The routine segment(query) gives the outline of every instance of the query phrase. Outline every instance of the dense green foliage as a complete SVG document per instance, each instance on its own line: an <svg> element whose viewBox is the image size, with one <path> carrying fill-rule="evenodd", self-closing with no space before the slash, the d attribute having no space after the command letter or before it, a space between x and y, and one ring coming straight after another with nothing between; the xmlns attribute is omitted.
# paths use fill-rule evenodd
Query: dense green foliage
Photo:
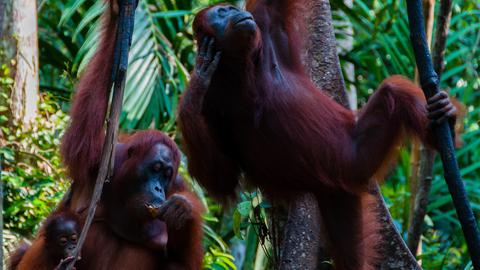
<svg viewBox="0 0 480 270"><path fill-rule="evenodd" d="M58 152L60 139L68 121L67 113L74 84L94 50L98 39L98 19L102 9L101 1L87 0L41 1L39 8L39 32L41 97L38 120L28 127L17 125L7 127L1 113L9 108L0 107L1 144L0 155L3 161L2 179L4 183L4 212L5 228L10 232L26 237L32 236L45 216L52 210L69 185ZM175 122L175 111L179 96L184 90L189 78L189 71L193 68L195 52L190 25L194 14L199 8L218 1L162 0L142 0L138 7L121 123L122 130L128 131L153 127L169 133L178 140ZM338 1L332 1L337 37L343 48L340 57L343 66L353 66L355 76L345 69L348 87L356 87L359 104L364 103L380 81L391 74L403 74L413 79L415 64L409 42L408 25L404 1L366 1L355 1L351 8ZM264 269L273 264L274 257L270 243L268 213L271 206L258 191L242 191L231 208L224 208L209 198L197 184L189 178L183 162L181 171L189 181L207 206L204 247L207 253L204 262L205 269ZM446 52L446 68L442 78L442 86L466 105L464 145L457 153L468 193L476 213L480 213L480 146L479 113L480 9L473 2L456 0ZM442 174L441 163L437 159L424 236L422 258L424 269L469 269L469 260L461 231ZM410 151L406 149L401 151L397 166L389 175L382 189L399 230L405 236L408 228L410 160ZM0 84L9 84L8 70L0 69Z"/></svg>
<svg viewBox="0 0 480 270"><path fill-rule="evenodd" d="M2 171L2 179L5 183L4 212L5 228L10 229L27 236L31 236L43 219L62 197L67 185L65 178L65 173L60 160L58 148L60 137L66 125L67 116L50 100L48 95L43 95L40 110L40 114L36 121L29 127L19 126L9 129L4 128L2 131L8 142L0 151L6 170Z"/></svg>

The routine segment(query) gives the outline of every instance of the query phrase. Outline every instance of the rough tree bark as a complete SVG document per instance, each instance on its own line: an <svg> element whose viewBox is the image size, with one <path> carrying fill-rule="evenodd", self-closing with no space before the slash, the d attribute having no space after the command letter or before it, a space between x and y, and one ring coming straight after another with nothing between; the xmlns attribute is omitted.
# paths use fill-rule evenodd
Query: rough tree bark
<svg viewBox="0 0 480 270"><path fill-rule="evenodd" d="M320 212L316 198L311 194L302 194L290 203L288 210L288 216L284 231L284 235L280 258L280 270L287 270L300 269L311 270L318 269L323 257L324 251L323 241L321 239L321 235Z"/></svg>
<svg viewBox="0 0 480 270"><path fill-rule="evenodd" d="M11 2L13 6L12 13L12 18L13 32L16 43L16 54L12 64L15 65L15 76L13 88L10 94L11 100L10 107L12 115L12 120L20 120L23 124L27 124L35 118L36 114L39 90L38 55L38 38L37 15L37 10L36 1L24 0L15 0Z"/></svg>
<svg viewBox="0 0 480 270"><path fill-rule="evenodd" d="M306 24L308 36L305 46L304 62L308 73L315 84L321 89L331 95L334 100L348 108L349 106L345 85L337 52L337 43L335 37L331 11L329 1L323 0L317 1L307 1L306 12Z"/></svg>
<svg viewBox="0 0 480 270"><path fill-rule="evenodd" d="M409 249L415 254L417 252L422 232L423 222L427 209L429 199L428 199L433 177L433 168L435 156L435 152L432 150L421 146L420 153L420 157L417 188L415 193L411 193L414 198L410 224L408 232L408 237L407 241ZM451 0L441 0L440 5L439 12L437 16L437 24L432 56L433 64L435 70L440 80L444 65L444 55L451 14L452 2Z"/></svg>

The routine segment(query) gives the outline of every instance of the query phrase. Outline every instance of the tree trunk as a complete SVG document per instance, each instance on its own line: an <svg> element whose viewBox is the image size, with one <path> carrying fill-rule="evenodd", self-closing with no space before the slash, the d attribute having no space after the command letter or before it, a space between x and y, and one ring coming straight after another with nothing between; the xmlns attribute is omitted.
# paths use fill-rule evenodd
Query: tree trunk
<svg viewBox="0 0 480 270"><path fill-rule="evenodd" d="M318 266L324 256L324 249L323 242L321 238L321 226L320 222L321 218L317 200L312 194L302 194L297 197L289 205L287 222L284 229L284 235L283 244L281 249L280 262L280 269L284 270L297 269L313 270L318 269Z"/></svg>
<svg viewBox="0 0 480 270"><path fill-rule="evenodd" d="M14 58L12 59L14 83L10 93L10 108L12 120L17 121L23 124L27 124L33 120L36 115L39 90L38 53L37 18L36 1L26 0L12 0L12 13L10 22L13 27L13 33L16 43L16 52Z"/></svg>
<svg viewBox="0 0 480 270"><path fill-rule="evenodd" d="M306 24L308 36L305 46L305 52L303 58L307 72L317 87L329 94L332 98L345 107L349 108L349 105L344 81L337 52L337 43L335 37L331 11L329 1L323 0L318 1L307 1L306 12Z"/></svg>

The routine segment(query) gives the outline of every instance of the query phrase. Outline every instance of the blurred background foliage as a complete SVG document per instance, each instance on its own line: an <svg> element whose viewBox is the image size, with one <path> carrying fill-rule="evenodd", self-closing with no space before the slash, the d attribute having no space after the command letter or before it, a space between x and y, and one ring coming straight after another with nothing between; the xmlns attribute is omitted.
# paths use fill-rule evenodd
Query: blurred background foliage
<svg viewBox="0 0 480 270"><path fill-rule="evenodd" d="M6 128L7 119L1 113L9 108L0 107L1 144L0 155L3 161L2 179L4 183L4 212L6 248L10 249L17 238L33 236L44 218L54 207L69 185L58 152L59 142L67 123L70 100L77 79L95 48L98 37L98 19L102 11L101 1L85 0L39 0L38 11L40 59L40 101L38 118L29 128L16 124ZM126 131L149 128L156 128L169 133L178 140L175 122L175 112L179 97L184 90L194 63L195 49L192 39L191 24L194 15L200 8L220 1L206 0L141 0L138 7L120 128ZM355 89L359 106L366 102L369 96L384 78L392 74L402 74L413 79L415 64L410 46L405 1L392 0L380 1L355 0L351 6L342 1L332 1L341 61L349 89ZM474 211L480 214L480 137L479 122L480 4L476 1L454 0L452 18L445 60L446 67L442 77L441 86L466 105L464 146L457 151L462 174ZM205 269L270 269L274 258L267 231L269 227L267 216L270 206L257 191L242 191L231 208L225 208L211 199L187 174L184 160L181 171L208 207L205 217ZM442 174L441 163L436 159L435 172L428 211L425 221L426 229L422 237L422 261L424 269L469 269L469 260L465 244ZM408 181L410 174L410 152L408 148L401 151L397 164L381 187L399 231L406 237L410 204ZM5 67L0 68L0 85L10 84ZM229 1L241 6L243 1Z"/></svg>

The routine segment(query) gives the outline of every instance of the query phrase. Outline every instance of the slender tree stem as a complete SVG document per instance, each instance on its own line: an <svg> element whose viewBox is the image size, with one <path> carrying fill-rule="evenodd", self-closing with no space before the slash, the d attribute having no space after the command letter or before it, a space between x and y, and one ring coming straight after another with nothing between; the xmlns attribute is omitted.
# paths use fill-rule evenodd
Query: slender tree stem
<svg viewBox="0 0 480 270"><path fill-rule="evenodd" d="M433 167L435 156L435 151L429 148L421 147L420 154L420 167L418 173L418 191L414 197L411 216L412 216L408 233L408 246L414 255L420 242L420 238L422 233L423 221L426 214L426 209L429 202L429 194L431 187L431 183L433 179ZM437 17L437 24L434 44L433 45L433 55L432 59L434 68L439 78L440 78L444 68L443 62L446 43L451 15L452 4L452 0L441 0L439 10Z"/></svg>
<svg viewBox="0 0 480 270"><path fill-rule="evenodd" d="M128 65L128 54L131 43L134 25L134 19L136 4L136 0L124 0L120 2L120 13L118 23L114 60L114 64L112 70L112 78L114 82L113 99L108 116L107 123L106 139L102 151L100 166L88 211L87 217L83 228L79 238L77 246L73 254L74 260L67 266L67 270L73 269L74 264L80 253L82 247L85 240L94 217L97 205L100 200L103 188L104 182L111 178L113 172L115 148L117 140L119 117L121 112L123 96L126 78L126 73Z"/></svg>
<svg viewBox="0 0 480 270"><path fill-rule="evenodd" d="M448 123L444 122L443 124L434 127L434 132L438 147L439 153L443 162L445 179L447 183L466 240L474 268L480 270L480 235L476 220L466 194L465 187L461 178L456 158L452 136ZM439 80L438 76L434 70L432 61L425 37L425 32L422 8L422 4L420 0L407 0L407 5L411 40L419 72L421 85L426 97L428 98L439 92Z"/></svg>

